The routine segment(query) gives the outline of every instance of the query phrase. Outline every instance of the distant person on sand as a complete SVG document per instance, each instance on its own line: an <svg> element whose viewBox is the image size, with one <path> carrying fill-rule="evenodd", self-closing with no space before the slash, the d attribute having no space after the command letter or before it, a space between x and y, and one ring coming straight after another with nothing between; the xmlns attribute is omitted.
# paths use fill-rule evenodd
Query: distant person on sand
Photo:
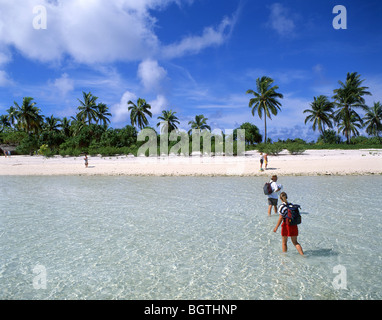
<svg viewBox="0 0 382 320"><path fill-rule="evenodd" d="M263 171L263 166L264 158L263 153L260 153L260 171Z"/></svg>
<svg viewBox="0 0 382 320"><path fill-rule="evenodd" d="M88 158L86 153L84 158L85 164L85 168L88 168Z"/></svg>
<svg viewBox="0 0 382 320"><path fill-rule="evenodd" d="M282 189L282 185L279 185L276 183L278 179L277 175L273 175L270 180L271 186L273 192L272 193L268 195L268 216L271 216L271 211L273 206L275 214L277 214L278 194L278 192Z"/></svg>
<svg viewBox="0 0 382 320"><path fill-rule="evenodd" d="M264 155L264 160L265 170L267 170L268 160L268 155L266 152Z"/></svg>
<svg viewBox="0 0 382 320"><path fill-rule="evenodd" d="M7 156L7 151L3 149L3 152L6 159Z"/></svg>
<svg viewBox="0 0 382 320"><path fill-rule="evenodd" d="M274 229L275 234L282 221L283 223L281 226L282 246L282 250L283 252L287 252L287 245L288 237L291 237L292 242L295 247L300 254L300 255L304 255L303 250L301 246L298 242L297 240L298 232L298 226L296 225L291 225L287 224L284 217L285 217L288 210L287 206L288 204L287 198L287 194L283 191L280 195L280 199L282 202L278 210L279 214L280 214L279 219L275 228Z"/></svg>

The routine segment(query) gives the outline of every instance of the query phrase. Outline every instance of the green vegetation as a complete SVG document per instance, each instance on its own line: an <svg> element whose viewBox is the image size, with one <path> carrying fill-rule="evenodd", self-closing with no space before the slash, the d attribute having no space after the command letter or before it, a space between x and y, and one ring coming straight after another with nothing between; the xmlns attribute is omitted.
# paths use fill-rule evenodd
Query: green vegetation
<svg viewBox="0 0 382 320"><path fill-rule="evenodd" d="M325 130L325 125L329 128L334 128L331 120L333 112L334 105L325 95L320 95L318 98L314 97L314 101L311 104L312 109L307 109L302 112L311 114L305 118L305 124L308 122L314 122L312 127L315 132L317 126L319 131L322 135Z"/></svg>
<svg viewBox="0 0 382 320"><path fill-rule="evenodd" d="M161 130L161 134L163 130L167 130L169 134L173 131L178 129L177 125L180 124L179 119L174 115L177 113L171 110L163 110L162 112L162 116L160 116L159 115L158 120L162 120L158 123L157 122L157 127L160 127L161 123L165 122L164 123L164 125Z"/></svg>
<svg viewBox="0 0 382 320"><path fill-rule="evenodd" d="M205 118L204 115L196 115L195 118L196 119L188 122L190 123L188 123L191 127L190 131L189 129L189 134L190 134L192 130L207 130L211 131L211 128L207 123L208 118Z"/></svg>
<svg viewBox="0 0 382 320"><path fill-rule="evenodd" d="M137 125L138 128L141 129L147 126L149 122L147 118L147 116L152 117L152 112L148 109L151 109L151 106L143 99L139 98L137 101L137 104L135 104L131 101L128 101L128 106L129 104L128 110L130 111L130 115L131 123L132 126Z"/></svg>
<svg viewBox="0 0 382 320"><path fill-rule="evenodd" d="M128 100L127 107L130 112L130 124L118 129L111 128L109 124L112 116L107 105L101 102L90 92L82 92L82 99L78 99L77 113L71 117L58 118L53 115L44 116L32 97L25 97L20 105L16 102L7 110L5 115L0 115L0 144L15 146L18 154L40 154L48 157L56 155L67 156L78 156L84 153L104 156L138 154L138 150L147 141L138 141L138 131L148 127L150 118L152 118L151 107L145 99L139 98L136 103ZM248 121L233 131L233 153L237 153L237 137L238 129L245 129L245 150L255 150L274 155L286 150L291 154L300 154L310 149L334 149L382 148L382 139L380 135L382 131L382 103L376 101L372 107L365 105L364 96L371 94L358 73L348 73L345 82L339 81L340 88L333 90L332 101L324 95L314 97L309 109L302 111L307 114L305 124L311 123L313 131L318 130L320 135L316 142L306 142L300 139L273 142L267 135L267 118L271 120L281 109L282 94L277 92L279 88L271 78L264 76L256 80L256 91L249 89L246 93L255 96L249 100L249 106L254 117L256 112L260 119L264 118L264 140L258 128ZM188 133L179 131L178 126L181 122L173 110L164 110L158 118L157 127L161 127L160 134L156 134L158 150L156 154L160 155L161 134L168 133L168 150L180 154L182 144L184 153L184 140L188 143L188 150L191 155L193 143L191 135L193 128L201 131L200 152L225 152L225 136L210 135L211 129L206 118L203 114L195 116L194 120L188 121L189 129ZM203 150L203 139L212 140L208 150ZM359 135L362 127L369 137ZM366 115L362 118L357 112L360 108ZM344 143L340 136L346 137Z"/></svg>
<svg viewBox="0 0 382 320"><path fill-rule="evenodd" d="M262 78L258 78L256 81L257 92L251 89L247 90L246 94L253 94L255 98L251 98L249 102L249 107L252 108L252 115L254 116L256 110L261 120L264 112L264 131L265 133L264 138L264 142L267 143L267 125L266 120L267 118L271 119L271 113L276 116L282 104L276 98L283 98L282 94L275 92L280 87L276 86L273 86L274 80L268 77L264 76Z"/></svg>

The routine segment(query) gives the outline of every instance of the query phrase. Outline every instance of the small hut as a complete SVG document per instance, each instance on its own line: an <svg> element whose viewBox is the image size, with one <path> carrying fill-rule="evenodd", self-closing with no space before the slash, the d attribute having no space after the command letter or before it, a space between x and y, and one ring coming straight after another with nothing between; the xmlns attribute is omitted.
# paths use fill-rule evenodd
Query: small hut
<svg viewBox="0 0 382 320"><path fill-rule="evenodd" d="M0 156L7 155L10 153L10 155L14 155L16 153L16 149L17 147L13 145L1 144L0 145Z"/></svg>

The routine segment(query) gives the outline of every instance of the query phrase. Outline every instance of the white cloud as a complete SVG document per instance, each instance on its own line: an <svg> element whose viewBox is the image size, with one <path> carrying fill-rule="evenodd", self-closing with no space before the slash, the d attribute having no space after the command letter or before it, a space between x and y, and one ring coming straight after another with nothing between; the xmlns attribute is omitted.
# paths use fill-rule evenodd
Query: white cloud
<svg viewBox="0 0 382 320"><path fill-rule="evenodd" d="M147 1L143 1L142 6L139 7L130 1L109 1L93 0L91 3L83 1L78 4L78 1L69 1L62 13L63 24L65 27L62 31L63 40L66 48L70 55L80 62L87 63L122 61L133 61L141 58L156 50L158 43L158 39L152 30L153 26L153 21L147 11Z"/></svg>
<svg viewBox="0 0 382 320"><path fill-rule="evenodd" d="M316 74L321 76L324 71L324 66L321 64L316 64L312 69Z"/></svg>
<svg viewBox="0 0 382 320"><path fill-rule="evenodd" d="M48 59L51 60L57 59L61 54L61 38L56 29L56 24L52 22L47 30L35 30L33 27L33 20L35 16L33 13L33 8L36 4L34 0L16 1L12 1L0 0L1 11L0 22L0 47L13 46L22 52L26 57L33 58L43 61ZM49 9L48 19L53 20L56 15L57 10L55 5L42 1Z"/></svg>
<svg viewBox="0 0 382 320"><path fill-rule="evenodd" d="M110 111L112 115L112 120L114 124L119 125L124 125L131 124L130 119L130 111L128 111L128 101L132 100L132 102L136 103L138 98L136 94L127 90L123 95L119 103L115 104L111 106ZM160 114L162 110L166 109L168 106L168 102L165 96L159 95L154 100L146 102L152 106L150 110L153 114L153 118L147 119L151 122L156 121L156 117L155 116Z"/></svg>
<svg viewBox="0 0 382 320"><path fill-rule="evenodd" d="M164 1L131 1L125 0L113 1L93 0L89 1L83 0L59 0L55 1L43 0L38 2L47 8L47 30L35 30L32 23L34 18L33 9L36 4L35 0L0 0L2 12L0 19L0 45L13 46L29 58L44 61L59 61L63 55L68 55L78 62L85 63L110 62L121 60L128 61L141 59L145 52L155 51L159 41L153 32L153 22L147 10Z"/></svg>
<svg viewBox="0 0 382 320"><path fill-rule="evenodd" d="M191 4L194 0L118 0L114 1L96 0L41 0L37 2L33 0L0 0L1 13L0 18L0 63L10 58L4 53L7 48L13 47L20 52L27 58L44 62L59 62L67 56L77 62L86 64L109 63L119 61L136 61L148 59L151 57L161 55L162 45L155 32L157 21L152 14L154 10L164 10L170 3L175 3L180 6L184 4ZM221 44L228 36L234 25L234 18L225 18L216 29L211 27L205 29L202 36L192 36L184 39L179 43L163 48L164 56L169 57L177 57L186 53L197 53L208 46ZM35 30L32 24L37 15L33 13L33 9L37 4L45 7L47 14L47 30Z"/></svg>
<svg viewBox="0 0 382 320"><path fill-rule="evenodd" d="M128 111L128 104L127 104L130 100L134 102L137 100L137 96L133 93L129 91L126 91L123 95L119 103L112 106L110 109L112 116L113 123L119 124L123 123L127 124L126 125L131 123L130 121L129 114L130 116L130 111Z"/></svg>
<svg viewBox="0 0 382 320"><path fill-rule="evenodd" d="M373 106L374 102L381 102L382 104L382 75L369 75L365 76L362 76L361 79L366 79L363 85L369 87L368 91L371 92L372 96L365 96L365 100L367 105L371 107Z"/></svg>
<svg viewBox="0 0 382 320"><path fill-rule="evenodd" d="M300 97L295 97L290 93L285 93L283 99L279 99L282 105L280 111L277 116L271 116L276 121L282 126L286 126L303 124L306 116L303 112L303 110L310 108L310 104L313 99L309 99Z"/></svg>
<svg viewBox="0 0 382 320"><path fill-rule="evenodd" d="M222 21L217 28L209 27L205 28L201 36L190 36L183 38L180 42L176 43L163 47L162 53L165 58L174 58L182 56L186 54L195 54L208 47L212 46L216 46L220 45L225 42L230 35L236 23L237 17L237 13L231 18L225 17Z"/></svg>
<svg viewBox="0 0 382 320"><path fill-rule="evenodd" d="M277 32L281 36L289 36L287 37L293 36L295 31L296 27L295 23L290 14L289 10L279 3L274 4L269 7L271 11L268 23L269 27Z"/></svg>
<svg viewBox="0 0 382 320"><path fill-rule="evenodd" d="M54 81L53 85L59 92L62 96L66 96L69 92L74 90L74 82L73 80L69 78L68 74L64 73L62 76Z"/></svg>
<svg viewBox="0 0 382 320"><path fill-rule="evenodd" d="M163 67L159 66L158 62L154 60L149 59L144 61L139 65L138 70L138 77L140 78L141 82L144 87L146 91L150 92L157 91L162 91L162 84L167 74L167 72Z"/></svg>
<svg viewBox="0 0 382 320"><path fill-rule="evenodd" d="M151 105L151 109L150 111L152 112L153 116L161 113L161 111L168 108L168 102L165 96L163 95L158 95L155 100L154 100L148 103Z"/></svg>
<svg viewBox="0 0 382 320"><path fill-rule="evenodd" d="M312 77L312 73L309 69L309 71L301 69L287 69L285 68L281 70L275 71L271 71L259 68L250 69L245 72L245 77L255 82L257 78L261 78L264 74L270 77L275 81L275 85L282 84L288 84L292 83L296 81L304 81L309 79Z"/></svg>
<svg viewBox="0 0 382 320"><path fill-rule="evenodd" d="M13 84L13 81L11 80L6 72L2 70L0 70L0 87L3 87Z"/></svg>
<svg viewBox="0 0 382 320"><path fill-rule="evenodd" d="M13 83L6 71L2 70L1 71L1 67L7 63L11 60L11 57L8 51L9 50L7 50L1 46L1 39L0 41L0 87L4 87ZM1 23L1 19L0 21L0 36L1 34L2 27Z"/></svg>
<svg viewBox="0 0 382 320"><path fill-rule="evenodd" d="M0 66L5 64L9 62L11 59L11 58L10 54L3 49L0 48Z"/></svg>
<svg viewBox="0 0 382 320"><path fill-rule="evenodd" d="M276 80L280 81L281 84L287 84L292 83L296 81L304 81L310 79L311 75L312 74L310 74L304 70L288 70L290 71L280 72L275 72L270 75Z"/></svg>
<svg viewBox="0 0 382 320"><path fill-rule="evenodd" d="M236 94L213 96L210 93L207 103L200 104L195 106L195 114L202 114L209 119L207 123L211 125L212 129L216 128L221 130L228 129L234 129L246 122L256 123L258 126L257 122L262 123L260 119L252 117L248 104L249 98L242 94ZM194 115L187 120L194 120Z"/></svg>
<svg viewBox="0 0 382 320"><path fill-rule="evenodd" d="M299 138L309 142L317 140L319 133L318 131L314 132L310 126L306 125L307 126L301 125L293 125L286 127L271 127L267 132L267 137L272 139L275 143L279 139L283 140L290 139L294 139Z"/></svg>

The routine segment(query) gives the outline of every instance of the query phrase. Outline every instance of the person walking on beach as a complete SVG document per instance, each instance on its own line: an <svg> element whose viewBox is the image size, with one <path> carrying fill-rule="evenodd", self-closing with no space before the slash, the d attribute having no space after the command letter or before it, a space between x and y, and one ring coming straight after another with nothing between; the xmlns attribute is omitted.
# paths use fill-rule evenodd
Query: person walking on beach
<svg viewBox="0 0 382 320"><path fill-rule="evenodd" d="M264 155L264 160L265 170L267 170L268 160L268 155L266 152Z"/></svg>
<svg viewBox="0 0 382 320"><path fill-rule="evenodd" d="M280 195L280 199L282 202L278 210L280 216L276 226L273 231L276 233L281 223L282 223L281 227L282 245L282 251L287 253L287 245L288 237L290 237L293 244L296 248L300 255L304 255L303 250L301 246L297 241L298 231L298 225L291 225L287 224L286 220L286 216L288 211L288 206L287 195L284 191Z"/></svg>
<svg viewBox="0 0 382 320"><path fill-rule="evenodd" d="M264 158L263 153L260 153L260 171L264 171L263 166Z"/></svg>
<svg viewBox="0 0 382 320"><path fill-rule="evenodd" d="M268 195L268 216L271 216L271 211L273 206L275 214L277 214L278 194L278 192L282 189L282 185L279 185L276 183L278 179L277 175L273 175L271 178L270 182L271 186L273 192Z"/></svg>
<svg viewBox="0 0 382 320"><path fill-rule="evenodd" d="M88 158L86 153L84 158L85 164L85 168L88 168Z"/></svg>

